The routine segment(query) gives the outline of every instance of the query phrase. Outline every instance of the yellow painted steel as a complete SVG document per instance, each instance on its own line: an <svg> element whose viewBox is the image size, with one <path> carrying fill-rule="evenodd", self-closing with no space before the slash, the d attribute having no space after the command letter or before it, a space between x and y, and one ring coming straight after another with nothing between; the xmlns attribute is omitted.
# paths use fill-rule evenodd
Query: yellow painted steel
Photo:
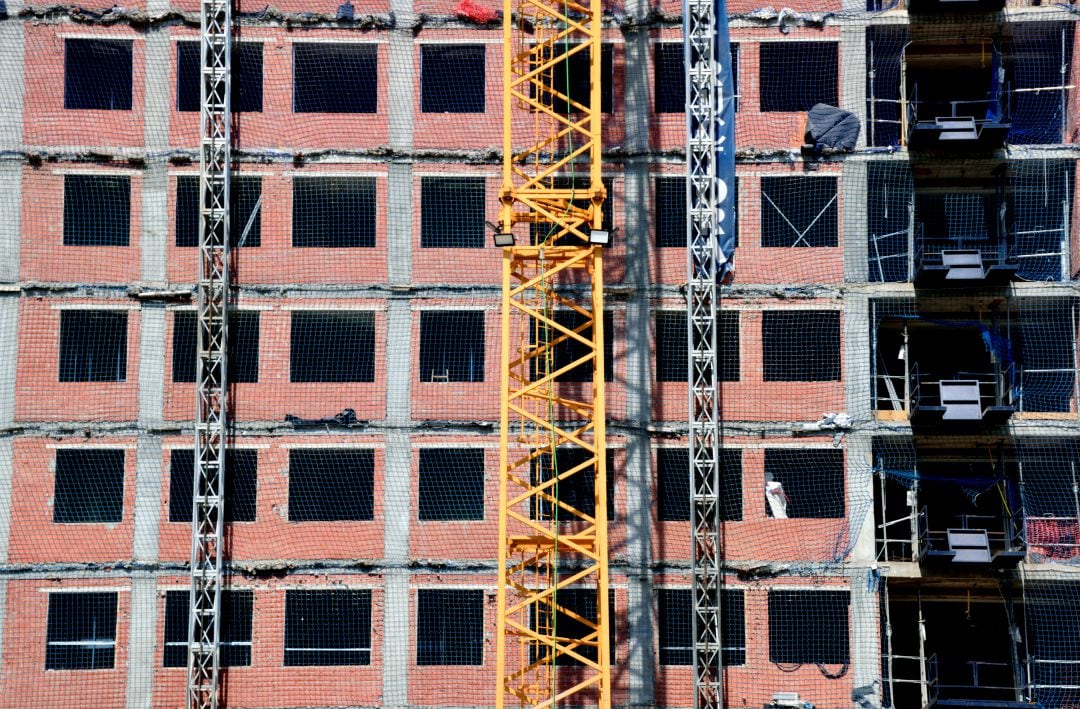
<svg viewBox="0 0 1080 709"><path fill-rule="evenodd" d="M607 480L605 439L602 248L589 243L589 231L601 228L605 191L601 180L600 85L600 1L504 0L504 155L499 220L500 232L515 234L518 245L503 250L498 614L495 707L595 706L608 709L611 704L607 548ZM569 497L560 500L559 486L580 482L580 476L593 476L592 509ZM587 100L571 88L571 56L587 57L590 83ZM561 382L557 379L579 366L592 366L591 382ZM572 588L595 592L595 615L568 601L584 594ZM555 455L569 448L573 455Z"/></svg>

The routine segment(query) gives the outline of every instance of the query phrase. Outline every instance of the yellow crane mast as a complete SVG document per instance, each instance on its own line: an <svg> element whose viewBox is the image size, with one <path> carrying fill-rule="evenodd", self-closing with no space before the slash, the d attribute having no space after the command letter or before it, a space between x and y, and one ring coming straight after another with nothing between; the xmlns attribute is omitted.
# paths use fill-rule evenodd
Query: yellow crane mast
<svg viewBox="0 0 1080 709"><path fill-rule="evenodd" d="M611 707L607 546L607 480L605 440L602 247L610 237L601 220L605 191L601 178L601 0L504 0L503 30L504 142L503 173L496 245L502 246L502 350L496 708L567 705ZM593 370L590 381L559 382L580 367ZM588 66L587 97L580 76L581 67Z"/></svg>

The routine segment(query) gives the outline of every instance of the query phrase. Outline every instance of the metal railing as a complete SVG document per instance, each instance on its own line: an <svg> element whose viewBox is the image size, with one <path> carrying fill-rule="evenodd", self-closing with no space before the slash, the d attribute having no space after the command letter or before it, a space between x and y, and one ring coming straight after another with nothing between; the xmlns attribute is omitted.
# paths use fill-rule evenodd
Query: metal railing
<svg viewBox="0 0 1080 709"><path fill-rule="evenodd" d="M878 535L877 539L878 549L877 558L878 562L900 561L904 562L921 561L928 547L928 534L927 511L925 505L903 517L883 522L877 525ZM890 536L896 526L908 531L905 536Z"/></svg>

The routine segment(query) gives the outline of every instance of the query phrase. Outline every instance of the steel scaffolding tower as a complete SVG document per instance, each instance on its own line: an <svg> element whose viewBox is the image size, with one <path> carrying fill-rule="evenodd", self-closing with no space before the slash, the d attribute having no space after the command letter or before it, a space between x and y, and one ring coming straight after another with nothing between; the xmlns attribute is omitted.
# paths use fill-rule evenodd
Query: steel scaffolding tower
<svg viewBox="0 0 1080 709"><path fill-rule="evenodd" d="M504 0L504 154L498 241L503 247L501 425L496 708L515 701L523 707L553 707L559 704L608 708L611 703L608 593L607 500L604 388L602 246L602 206L606 195L601 179L601 1ZM573 505L560 498L558 486L592 475L594 499ZM590 87L587 97L575 92L570 58L584 55L588 60ZM593 367L590 382L558 384L560 376L580 366ZM507 246L516 225L529 225L532 244ZM570 600L595 592L595 615ZM575 664L570 673L560 677L558 667Z"/></svg>
<svg viewBox="0 0 1080 709"><path fill-rule="evenodd" d="M694 701L695 709L721 709L724 704L721 627L721 572L719 435L720 405L717 346L718 291L717 278L719 267L717 255L719 192L717 149L717 131L719 104L718 67L715 42L718 20L713 0L684 0L684 56L687 100L688 316L689 385L692 558Z"/></svg>
<svg viewBox="0 0 1080 709"><path fill-rule="evenodd" d="M187 702L190 709L216 709L218 704L222 563L223 499L225 474L227 305L229 282L228 259L229 218L231 5L229 0L203 0L201 7L201 121L199 277L197 289L197 378L193 493L193 508Z"/></svg>

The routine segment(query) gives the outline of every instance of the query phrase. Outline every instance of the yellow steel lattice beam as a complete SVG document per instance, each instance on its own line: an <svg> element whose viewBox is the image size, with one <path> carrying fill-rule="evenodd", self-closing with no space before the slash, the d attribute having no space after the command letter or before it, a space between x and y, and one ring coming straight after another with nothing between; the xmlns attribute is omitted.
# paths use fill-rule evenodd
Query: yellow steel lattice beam
<svg viewBox="0 0 1080 709"><path fill-rule="evenodd" d="M601 180L600 125L600 1L590 0L588 6L572 0L504 0L504 156L498 228L530 244L504 248L503 265L498 614L496 706L553 707L560 705L611 707L607 547L607 480L605 440L602 251L589 242L590 231L602 229L602 207L606 194ZM559 495L560 485L570 485L581 476L593 476L592 509ZM585 57L589 68L588 96L578 95L568 74L572 57ZM595 592L595 616L571 605L571 589ZM560 378L582 366L592 367L592 381L559 383ZM574 451L560 470L560 450ZM557 316L558 311L572 314L573 323Z"/></svg>

